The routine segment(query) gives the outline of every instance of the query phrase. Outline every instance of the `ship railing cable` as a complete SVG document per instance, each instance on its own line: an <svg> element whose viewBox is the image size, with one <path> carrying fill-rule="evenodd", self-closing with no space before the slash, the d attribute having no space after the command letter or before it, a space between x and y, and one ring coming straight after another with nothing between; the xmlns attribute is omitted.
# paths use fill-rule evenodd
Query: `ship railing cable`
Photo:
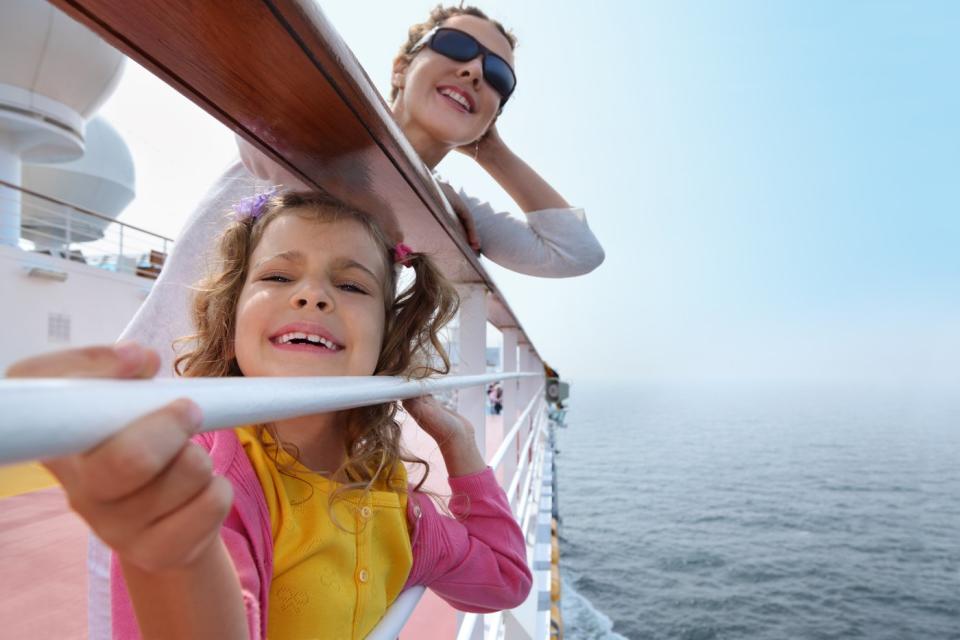
<svg viewBox="0 0 960 640"><path fill-rule="evenodd" d="M0 180L0 187L18 191L29 198L15 199L0 190L0 202L21 207L21 234L20 247L25 250L50 255L112 271L138 273L138 267L146 267L148 271L140 274L155 277L174 244L172 239L73 204Z"/></svg>

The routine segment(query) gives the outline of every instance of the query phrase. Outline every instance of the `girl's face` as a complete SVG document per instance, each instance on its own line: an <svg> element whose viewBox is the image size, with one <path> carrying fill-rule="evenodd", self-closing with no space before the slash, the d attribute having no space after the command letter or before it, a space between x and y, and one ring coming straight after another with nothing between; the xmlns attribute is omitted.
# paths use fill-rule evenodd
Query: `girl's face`
<svg viewBox="0 0 960 640"><path fill-rule="evenodd" d="M409 135L411 127L420 130L437 141L454 147L469 143L481 137L496 117L501 101L500 95L483 79L482 60L480 56L466 62L459 62L443 56L424 46L405 69L395 69L394 84L402 88L393 107L394 114L401 126ZM474 16L462 15L449 18L442 26L458 29L472 35L476 40L514 66L513 53L508 41L491 22Z"/></svg>
<svg viewBox="0 0 960 640"><path fill-rule="evenodd" d="M365 228L356 221L320 222L300 216L291 210L270 221L250 259L248 274L238 301L234 353L244 376L361 376L373 374L378 360L385 327L384 284L387 280L387 266L378 246Z"/></svg>

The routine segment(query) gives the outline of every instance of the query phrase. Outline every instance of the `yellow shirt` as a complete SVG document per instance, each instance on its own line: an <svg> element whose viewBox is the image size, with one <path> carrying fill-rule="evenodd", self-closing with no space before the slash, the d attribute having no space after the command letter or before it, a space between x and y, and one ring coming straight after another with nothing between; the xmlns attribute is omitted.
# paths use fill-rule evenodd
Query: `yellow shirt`
<svg viewBox="0 0 960 640"><path fill-rule="evenodd" d="M349 492L331 507L339 527L332 520L328 497L338 484L309 470L282 451L278 455L283 473L258 439L254 427L241 427L236 431L263 489L270 515L274 549L272 582L269 597L268 637L274 640L298 640L312 638L327 640L348 640L365 638L399 594L412 566L411 544L405 516L407 496L381 486L365 495L360 491ZM406 473L399 464L400 487L406 488Z"/></svg>

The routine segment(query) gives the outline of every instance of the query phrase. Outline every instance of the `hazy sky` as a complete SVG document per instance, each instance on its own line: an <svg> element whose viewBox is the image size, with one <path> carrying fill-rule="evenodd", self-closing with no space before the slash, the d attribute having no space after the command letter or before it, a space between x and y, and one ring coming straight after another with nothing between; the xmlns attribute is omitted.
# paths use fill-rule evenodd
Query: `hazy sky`
<svg viewBox="0 0 960 640"><path fill-rule="evenodd" d="M537 280L490 267L543 356L570 379L631 379L670 382L785 382L952 383L960 377L960 18L960 3L932 2L509 2L496 0L481 6L513 29L521 42L516 54L519 86L499 124L504 139L574 203L586 207L590 224L607 250L607 260L594 274L570 280ZM230 133L132 64L118 90L101 112L126 136L138 166L138 198L121 219L174 236L191 207L234 152ZM340 2L320 4L382 92L388 87L390 63L410 24L426 16L431 2ZM441 174L503 208L517 209L469 159L458 155L441 164Z"/></svg>

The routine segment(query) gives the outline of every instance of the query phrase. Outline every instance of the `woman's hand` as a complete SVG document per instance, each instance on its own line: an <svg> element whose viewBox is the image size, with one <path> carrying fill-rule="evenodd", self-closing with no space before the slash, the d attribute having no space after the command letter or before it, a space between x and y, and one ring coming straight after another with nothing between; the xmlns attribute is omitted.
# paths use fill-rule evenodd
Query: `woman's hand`
<svg viewBox="0 0 960 640"><path fill-rule="evenodd" d="M461 146L455 149L461 153L470 157L482 165L487 161L496 159L499 155L508 150L496 127L495 121L478 140Z"/></svg>
<svg viewBox="0 0 960 640"><path fill-rule="evenodd" d="M466 418L445 408L432 396L424 396L403 401L404 409L418 424L421 428L437 442L450 476L460 476L469 475L484 470L487 466L476 444L474 428Z"/></svg>
<svg viewBox="0 0 960 640"><path fill-rule="evenodd" d="M137 419L120 432L84 453L43 461L62 484L72 508L82 516L100 538L117 553L121 560L149 573L186 567L219 540L219 528L232 503L232 488L225 479L213 476L211 462L205 451L190 440L200 426L201 416L198 406L182 398ZM111 347L97 347L52 353L19 362L8 370L7 377L88 377L130 379L151 379L158 371L160 359L156 353L132 343Z"/></svg>
<svg viewBox="0 0 960 640"><path fill-rule="evenodd" d="M494 122L480 140L456 148L462 153L471 157L503 188L525 213L556 208L570 208L570 204L542 177L529 165L511 150L501 137Z"/></svg>
<svg viewBox="0 0 960 640"><path fill-rule="evenodd" d="M460 222L464 232L466 241L475 252L479 253L481 246L473 217L466 205L452 186L445 182L438 181L438 183Z"/></svg>

